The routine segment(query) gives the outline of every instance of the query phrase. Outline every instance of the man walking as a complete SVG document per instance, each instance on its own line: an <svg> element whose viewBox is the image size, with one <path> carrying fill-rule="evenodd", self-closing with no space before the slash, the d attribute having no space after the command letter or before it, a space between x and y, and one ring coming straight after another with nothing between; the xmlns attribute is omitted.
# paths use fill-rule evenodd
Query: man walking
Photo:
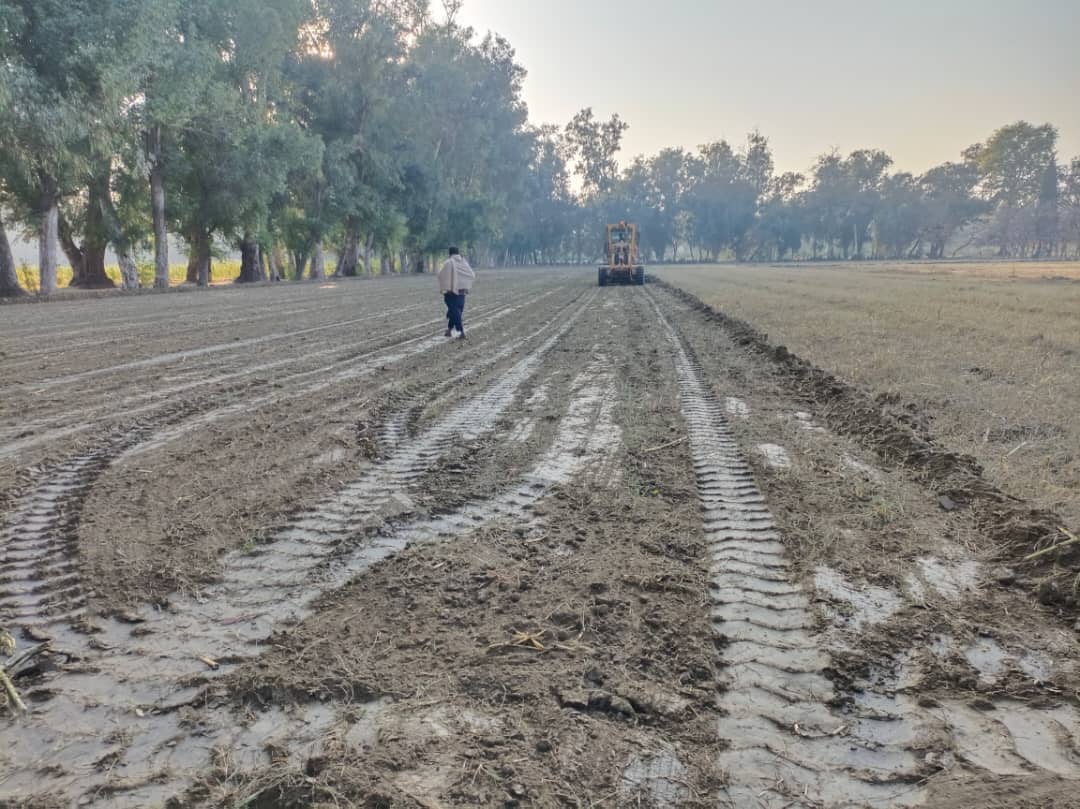
<svg viewBox="0 0 1080 809"><path fill-rule="evenodd" d="M449 247L449 257L438 273L438 281L447 309L448 327L445 333L445 337L451 337L455 330L459 332L461 340L466 338L463 323L463 314L465 299L475 280L475 273L456 247Z"/></svg>

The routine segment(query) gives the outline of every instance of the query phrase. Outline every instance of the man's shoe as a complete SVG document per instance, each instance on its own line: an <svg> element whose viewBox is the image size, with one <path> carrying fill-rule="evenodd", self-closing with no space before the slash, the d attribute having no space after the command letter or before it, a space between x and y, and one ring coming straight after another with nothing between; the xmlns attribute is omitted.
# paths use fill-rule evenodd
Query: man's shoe
<svg viewBox="0 0 1080 809"><path fill-rule="evenodd" d="M452 336L452 329L448 328L446 331L444 336L448 338Z"/></svg>
<svg viewBox="0 0 1080 809"><path fill-rule="evenodd" d="M467 339L466 334L462 331L460 335L459 339L463 340Z"/></svg>

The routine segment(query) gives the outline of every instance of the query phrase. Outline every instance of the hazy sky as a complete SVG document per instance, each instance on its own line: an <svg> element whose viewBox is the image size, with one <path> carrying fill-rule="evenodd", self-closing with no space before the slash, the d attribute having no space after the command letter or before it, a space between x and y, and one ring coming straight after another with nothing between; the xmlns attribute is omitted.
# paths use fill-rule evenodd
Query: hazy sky
<svg viewBox="0 0 1080 809"><path fill-rule="evenodd" d="M721 137L739 143L754 126L770 138L779 169L805 170L825 150L876 147L891 153L898 169L917 172L958 156L963 147L984 139L997 127L1019 119L1056 125L1060 130L1059 152L1063 161L1080 155L1080 0L660 0L466 0L459 22L507 36L529 73L525 91L533 122L565 124L577 110L590 105L603 118L617 111L631 126L624 140L624 158L676 145L690 148Z"/></svg>

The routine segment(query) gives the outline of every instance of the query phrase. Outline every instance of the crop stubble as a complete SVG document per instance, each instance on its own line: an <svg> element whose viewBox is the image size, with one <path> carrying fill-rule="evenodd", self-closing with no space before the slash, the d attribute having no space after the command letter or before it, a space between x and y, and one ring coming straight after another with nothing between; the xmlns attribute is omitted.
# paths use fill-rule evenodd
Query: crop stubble
<svg viewBox="0 0 1080 809"><path fill-rule="evenodd" d="M912 415L952 450L974 456L998 486L1039 506L1059 512L1072 526L1080 526L1080 425L1074 404L1080 400L1080 273L1075 264L1006 263L906 264L885 263L864 265L670 267L657 270L658 276L675 283L731 317L748 321L778 344L839 377L881 395L883 406L910 407Z"/></svg>

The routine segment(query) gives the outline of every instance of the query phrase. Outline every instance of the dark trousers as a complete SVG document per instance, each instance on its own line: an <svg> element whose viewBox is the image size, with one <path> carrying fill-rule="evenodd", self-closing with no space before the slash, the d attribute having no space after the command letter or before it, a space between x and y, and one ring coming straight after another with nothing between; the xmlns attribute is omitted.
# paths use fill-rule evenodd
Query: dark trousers
<svg viewBox="0 0 1080 809"><path fill-rule="evenodd" d="M448 292L443 294L447 309L448 328L464 334L463 319L463 312L465 304L465 295L461 293L456 293Z"/></svg>

